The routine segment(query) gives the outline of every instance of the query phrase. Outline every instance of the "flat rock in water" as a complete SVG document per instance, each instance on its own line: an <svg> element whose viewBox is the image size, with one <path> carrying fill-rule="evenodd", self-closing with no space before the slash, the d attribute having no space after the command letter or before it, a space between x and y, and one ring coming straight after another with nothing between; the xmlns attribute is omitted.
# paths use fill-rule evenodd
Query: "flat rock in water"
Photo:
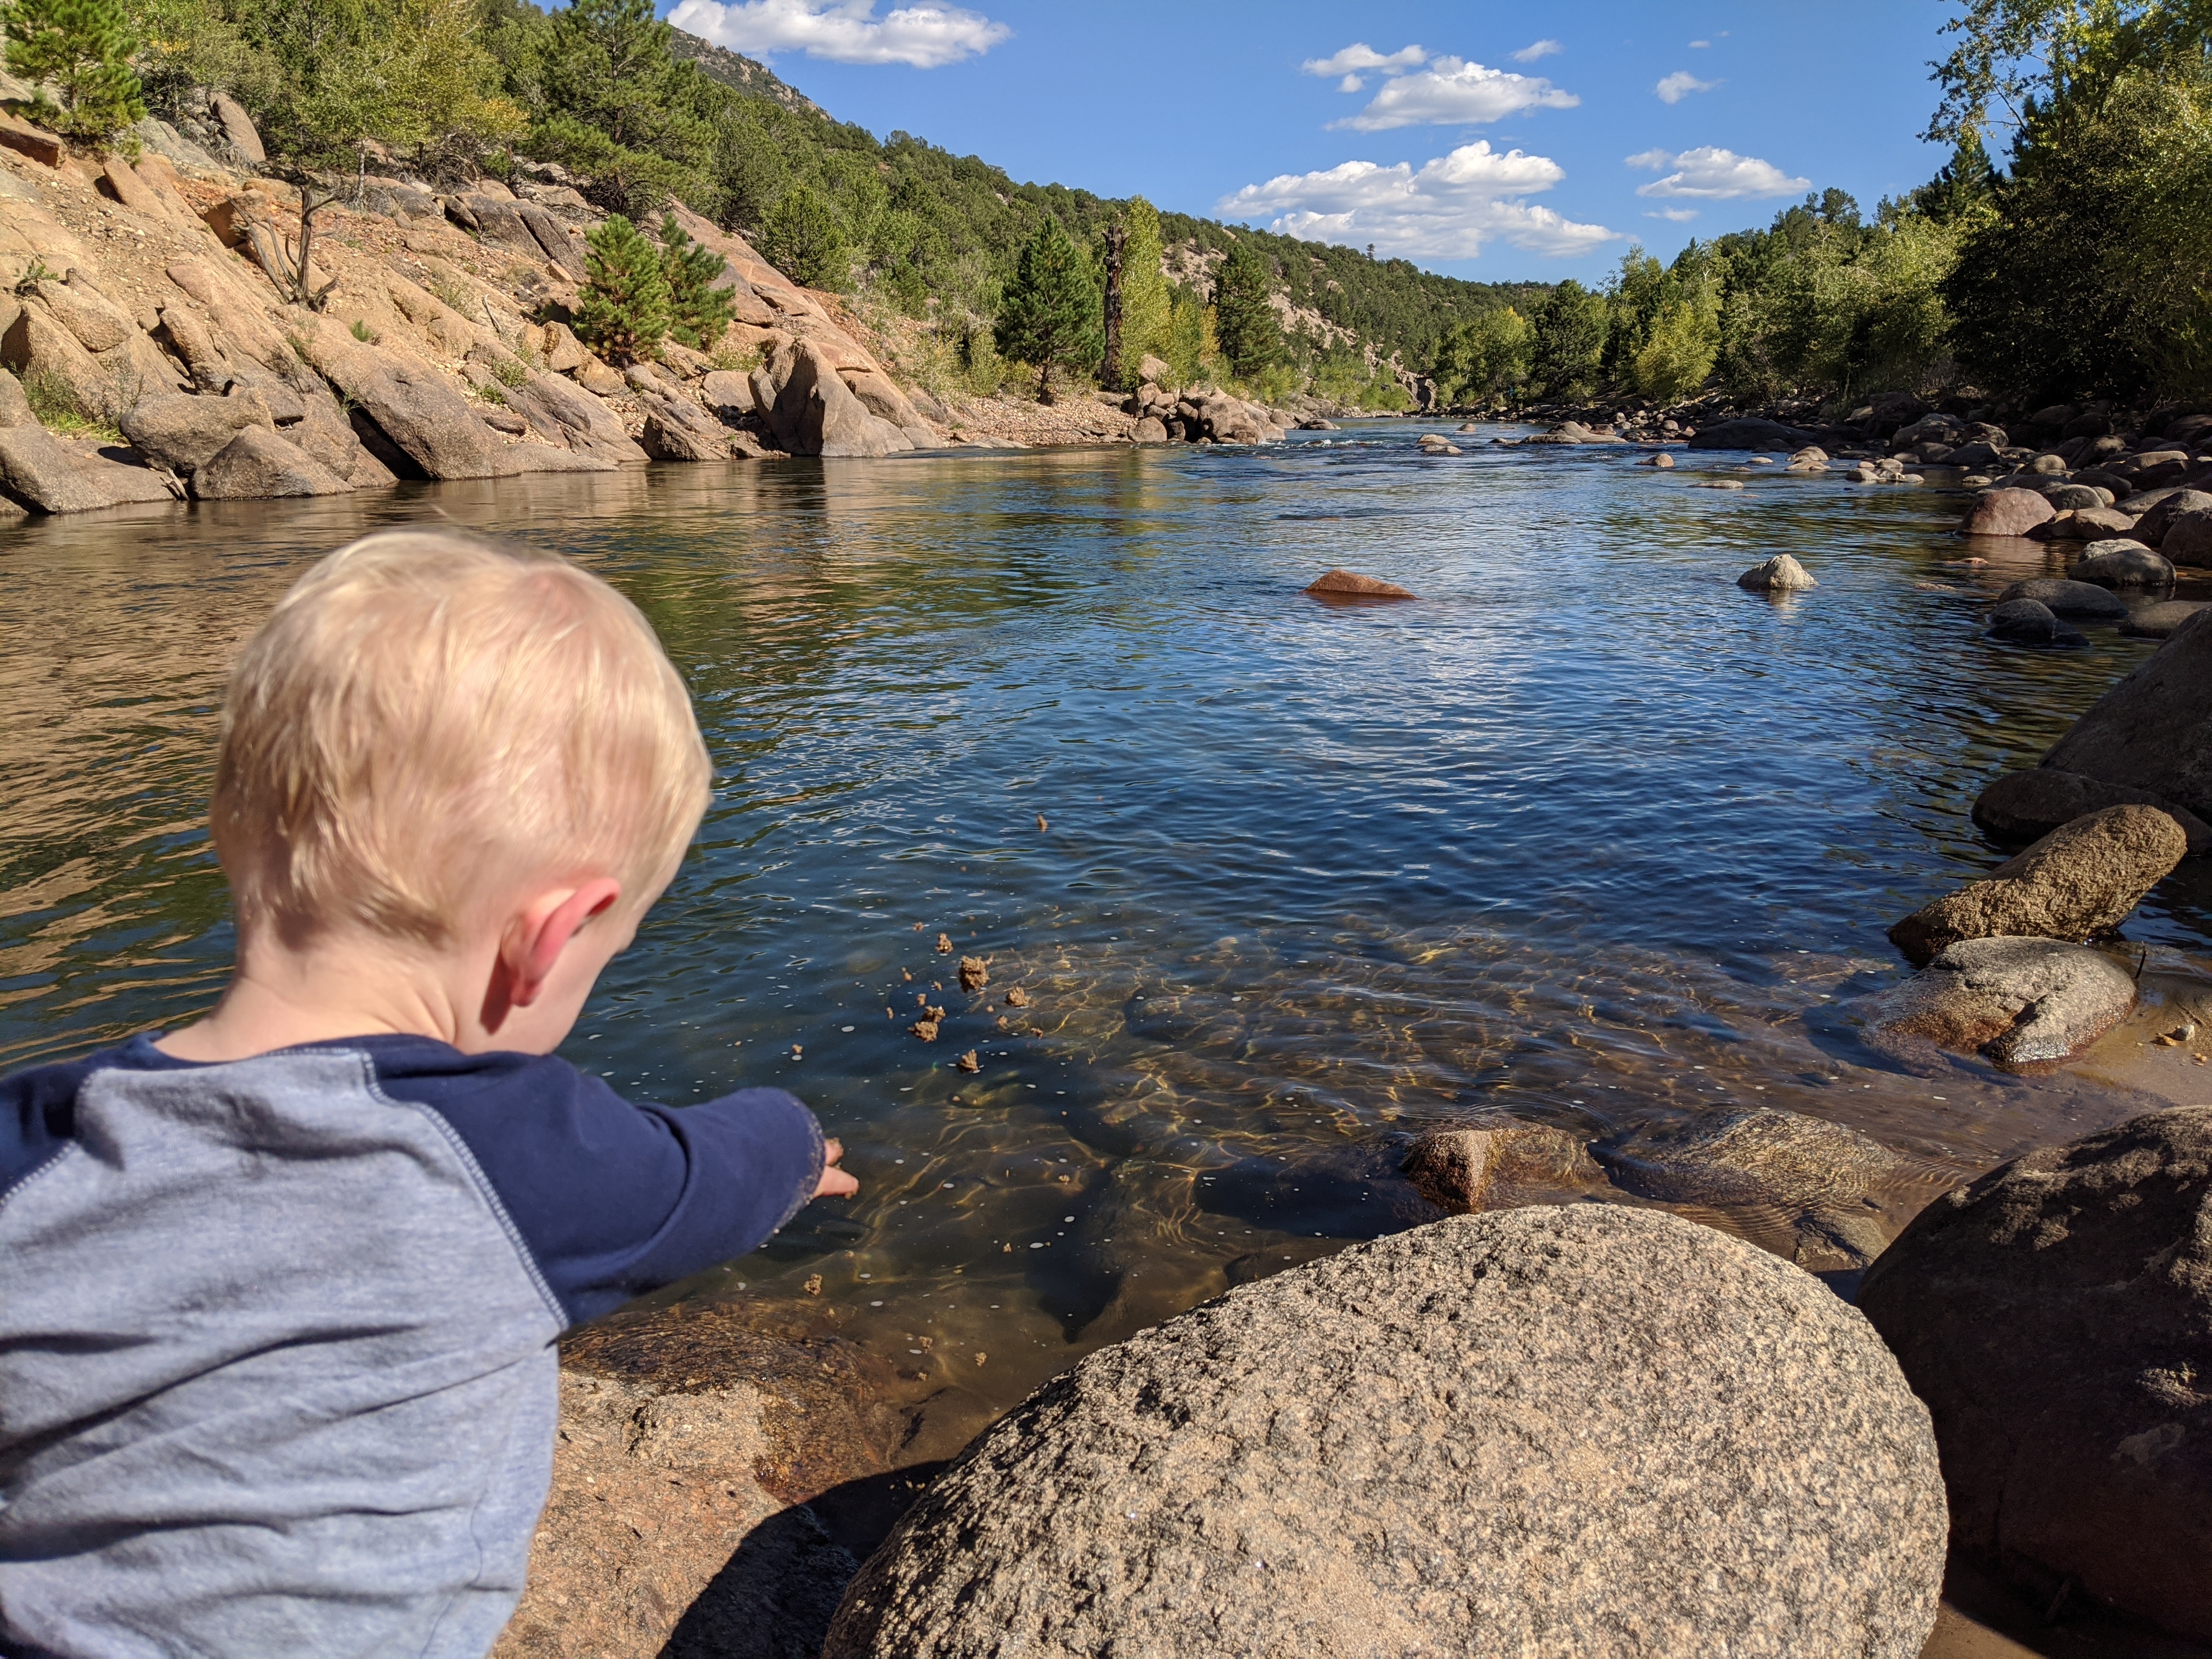
<svg viewBox="0 0 2212 1659"><path fill-rule="evenodd" d="M2106 538L2133 538L2136 521L2128 514L2112 507L2094 506L2062 514L2045 526L2052 540L2093 541Z"/></svg>
<svg viewBox="0 0 2212 1659"><path fill-rule="evenodd" d="M2047 605L2035 599L2024 598L2002 601L1990 612L1988 630L1992 637L2014 644L2077 647L2087 643L2086 637L2060 620Z"/></svg>
<svg viewBox="0 0 2212 1659"><path fill-rule="evenodd" d="M2132 539L2109 539L2088 543L2084 546L2081 559L2069 569L2071 580L2112 587L2156 587L2170 586L2175 574L2172 564L2159 553Z"/></svg>
<svg viewBox="0 0 2212 1659"><path fill-rule="evenodd" d="M2129 605L2106 587L2086 582L2055 578L2035 578L2011 583L1997 596L2000 605L2023 599L2036 601L2058 617L2087 620L2116 620L2128 616Z"/></svg>
<svg viewBox="0 0 2212 1659"><path fill-rule="evenodd" d="M1984 789L1972 809L1973 822L1996 842L2015 845L2035 841L2068 823L2112 806L2138 804L2163 811L2183 828L2191 855L2212 850L2212 828L2188 810L2142 790L2108 782L2045 765L2003 775Z"/></svg>
<svg viewBox="0 0 2212 1659"><path fill-rule="evenodd" d="M1507 1121L1463 1128L1436 1131L1421 1137L1401 1167L1424 1197L1450 1213L1463 1213L1515 1202L1517 1191L1569 1188L1602 1177L1581 1138L1552 1127Z"/></svg>
<svg viewBox="0 0 2212 1659"><path fill-rule="evenodd" d="M2008 937L1971 939L1951 945L1911 980L1863 1000L1864 1039L1877 1050L1911 1060L1915 1042L1963 1054L1978 1053L2009 1070L2048 1071L2077 1055L2126 1016L2136 1002L2136 981L2127 968L2101 951L2055 939Z"/></svg>
<svg viewBox="0 0 2212 1659"><path fill-rule="evenodd" d="M1792 556L1784 553L1740 575L1736 584L1747 591L1770 592L1808 590L1818 586L1817 580Z"/></svg>
<svg viewBox="0 0 2212 1659"><path fill-rule="evenodd" d="M1702 449L1773 450L1790 452L1814 444L1814 434L1758 417L1741 417L1701 428L1688 441L1690 447Z"/></svg>
<svg viewBox="0 0 2212 1659"><path fill-rule="evenodd" d="M2212 623L2203 612L2179 624L2154 655L2111 689L2054 744L2041 763L2172 801L2212 823Z"/></svg>
<svg viewBox="0 0 2212 1659"><path fill-rule="evenodd" d="M1407 590L1393 584L1341 568L1331 568L1303 591L1314 597L1339 599L1408 599L1418 597Z"/></svg>
<svg viewBox="0 0 2212 1659"><path fill-rule="evenodd" d="M2145 605L2131 612L2118 629L2123 635L2164 640L2182 624L2207 606L2207 602L2195 600L2165 600Z"/></svg>
<svg viewBox="0 0 2212 1659"><path fill-rule="evenodd" d="M2057 828L1985 878L1931 902L1893 926L1887 935L1915 965L1924 964L1957 941L2003 937L2033 937L2083 941L2115 928L2188 853L2186 832L2175 819L2154 806L2117 804Z"/></svg>
<svg viewBox="0 0 2212 1659"><path fill-rule="evenodd" d="M2212 1395L2202 1384L2212 1370L2212 1107L2158 1111L2066 1146L2040 1148L1931 1203L1865 1276L1857 1300L1934 1415L1957 1547L2045 1602L2063 1585L2197 1643L2212 1636Z"/></svg>
<svg viewBox="0 0 2212 1659"><path fill-rule="evenodd" d="M1998 488L1983 491L1960 525L1962 533L2021 537L2055 516L2050 501L2035 490L2014 488Z"/></svg>
<svg viewBox="0 0 2212 1659"><path fill-rule="evenodd" d="M1889 1236L1867 1198L1870 1188L1895 1172L1900 1161L1887 1149L1856 1131L1823 1120L1766 1108L1705 1113L1684 1123L1622 1132L1595 1145L1590 1152L1624 1189L1662 1201L1756 1212L1755 1218L1776 1220L1796 1234L1801 1264L1833 1255L1848 1266L1863 1266L1882 1250Z"/></svg>
<svg viewBox="0 0 2212 1659"><path fill-rule="evenodd" d="M1412 1654L1570 1654L1579 1659L1705 1659L1718 1652L1914 1659L1936 1617L1947 1523L1928 1416L1863 1318L1808 1273L1715 1231L1650 1210L1580 1203L1462 1217L1395 1234L1254 1284L1083 1359L988 1429L935 1481L862 1569L833 1624L823 1659L1094 1659L1094 1656L1265 1655L1270 1659L1402 1659Z"/></svg>

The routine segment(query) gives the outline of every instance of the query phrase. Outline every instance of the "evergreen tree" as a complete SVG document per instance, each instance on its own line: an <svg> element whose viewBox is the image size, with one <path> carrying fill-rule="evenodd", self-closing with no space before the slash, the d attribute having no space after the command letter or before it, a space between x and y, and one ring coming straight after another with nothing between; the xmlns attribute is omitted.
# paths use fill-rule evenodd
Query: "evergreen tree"
<svg viewBox="0 0 2212 1659"><path fill-rule="evenodd" d="M1085 268L1082 254L1056 217L1047 215L1022 251L1014 279L1006 286L994 335L1000 354L1029 363L1039 370L1039 401L1052 402L1049 377L1054 364L1089 367L1097 349L1100 299Z"/></svg>
<svg viewBox="0 0 2212 1659"><path fill-rule="evenodd" d="M714 128L698 114L700 76L670 52L671 27L655 18L651 0L575 0L551 15L549 33L538 45L537 72L547 106L528 139L532 153L567 165L586 179L588 194L609 208L641 216L662 204L670 195L702 179L714 156Z"/></svg>
<svg viewBox="0 0 2212 1659"><path fill-rule="evenodd" d="M1122 253L1121 357L1125 379L1133 380L1143 358L1149 354L1168 361L1171 321L1169 288L1162 269L1163 248L1158 213L1145 198L1131 198L1126 213L1127 237Z"/></svg>
<svg viewBox="0 0 2212 1659"><path fill-rule="evenodd" d="M574 326L578 336L615 362L628 362L653 356L670 328L670 294L659 250L626 216L614 214L587 235L586 280L578 302Z"/></svg>
<svg viewBox="0 0 2212 1659"><path fill-rule="evenodd" d="M1590 292L1573 278L1561 282L1537 308L1532 319L1534 333L1530 364L1530 379L1547 397L1559 398L1585 396L1595 389L1606 338L1606 309L1604 298Z"/></svg>
<svg viewBox="0 0 2212 1659"><path fill-rule="evenodd" d="M664 214L660 226L661 265L669 295L669 331L683 343L696 349L706 349L720 338L734 313L731 289L713 285L725 270L722 257L695 242L671 215Z"/></svg>
<svg viewBox="0 0 2212 1659"><path fill-rule="evenodd" d="M1273 308L1268 302L1269 271L1267 259L1247 238L1231 242L1216 277L1215 326L1222 351L1235 374L1248 379L1278 361L1281 354L1282 337Z"/></svg>
<svg viewBox="0 0 2212 1659"><path fill-rule="evenodd" d="M826 201L802 183L789 189L769 212L763 229L758 250L769 262L800 286L844 293L851 286L851 252L842 227Z"/></svg>
<svg viewBox="0 0 2212 1659"><path fill-rule="evenodd" d="M5 30L7 69L36 87L51 81L63 100L58 109L40 92L34 109L59 130L99 143L146 115L140 82L128 61L139 45L129 28L120 0L12 0L0 6L0 29Z"/></svg>

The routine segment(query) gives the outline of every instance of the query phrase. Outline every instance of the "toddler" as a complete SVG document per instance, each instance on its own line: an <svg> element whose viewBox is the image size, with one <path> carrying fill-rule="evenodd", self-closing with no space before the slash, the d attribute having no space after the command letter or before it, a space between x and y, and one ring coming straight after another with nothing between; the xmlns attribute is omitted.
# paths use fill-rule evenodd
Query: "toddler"
<svg viewBox="0 0 2212 1659"><path fill-rule="evenodd" d="M292 587L235 666L224 710L211 827L236 908L237 963L220 1005L198 1024L0 1079L0 1651L19 1659L398 1656L481 1659L518 1600L556 1437L557 1335L632 1297L757 1248L812 1196L856 1191L806 1108L781 1091L753 1089L680 1110L632 1103L551 1055L604 969L670 880L708 802L709 765L685 692L644 617L605 584L556 557L443 533L375 534L325 557Z"/></svg>

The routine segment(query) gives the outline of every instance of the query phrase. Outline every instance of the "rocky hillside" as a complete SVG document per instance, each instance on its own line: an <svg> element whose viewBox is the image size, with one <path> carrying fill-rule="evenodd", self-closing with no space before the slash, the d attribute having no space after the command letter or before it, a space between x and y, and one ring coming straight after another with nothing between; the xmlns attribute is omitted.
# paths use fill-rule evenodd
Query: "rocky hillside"
<svg viewBox="0 0 2212 1659"><path fill-rule="evenodd" d="M670 47L672 56L692 64L708 76L741 92L768 98L786 108L823 116L821 107L775 76L765 64L678 29L671 31Z"/></svg>
<svg viewBox="0 0 2212 1659"><path fill-rule="evenodd" d="M314 303L296 301L300 199L293 185L254 173L259 142L243 111L218 100L222 130L205 148L158 121L141 124L146 147L136 161L82 156L52 133L0 117L0 514L55 513L180 500L311 495L386 486L400 478L474 478L786 455L880 456L925 447L1156 439L1139 410L1088 401L1051 409L995 398L940 402L897 373L897 341L878 337L836 295L800 289L738 238L678 208L684 229L721 258L736 318L710 352L668 344L658 362L618 368L593 355L567 325L586 271L584 234L600 217L556 167L439 192L420 180L374 177L316 215L306 285ZM1177 430L1194 441L1211 434L1196 420Z"/></svg>

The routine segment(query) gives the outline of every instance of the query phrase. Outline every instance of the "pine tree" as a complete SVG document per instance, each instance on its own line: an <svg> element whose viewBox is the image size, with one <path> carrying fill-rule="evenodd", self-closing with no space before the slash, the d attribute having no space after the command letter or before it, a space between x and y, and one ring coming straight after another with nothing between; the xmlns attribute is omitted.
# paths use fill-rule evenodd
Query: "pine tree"
<svg viewBox="0 0 2212 1659"><path fill-rule="evenodd" d="M625 216L614 214L587 235L586 280L577 305L574 325L578 336L615 362L633 362L654 356L670 327L670 293L658 248Z"/></svg>
<svg viewBox="0 0 2212 1659"><path fill-rule="evenodd" d="M1216 278L1215 324L1223 352L1235 374L1247 379L1275 362L1281 354L1282 337L1273 309L1268 302L1268 263L1249 242L1241 239L1231 243Z"/></svg>
<svg viewBox="0 0 2212 1659"><path fill-rule="evenodd" d="M128 60L138 47L118 0L12 0L0 6L0 29L5 29L7 69L35 87L51 81L64 100L58 110L40 94L34 109L60 130L96 143L107 140L146 114L141 85Z"/></svg>
<svg viewBox="0 0 2212 1659"><path fill-rule="evenodd" d="M1090 366L1098 348L1100 298L1075 244L1056 218L1048 214L1021 253L1014 278L1006 287L994 331L996 348L1004 356L1031 364L1039 371L1039 401L1052 402L1049 377L1054 364Z"/></svg>
<svg viewBox="0 0 2212 1659"><path fill-rule="evenodd" d="M784 193L769 214L760 238L759 250L767 260L799 286L844 293L851 285L851 252L842 228L826 202L808 186L799 183Z"/></svg>
<svg viewBox="0 0 2212 1659"><path fill-rule="evenodd" d="M1130 200L1126 216L1127 236L1122 252L1121 360L1124 380L1133 380L1146 355L1169 359L1171 321L1168 284L1162 270L1162 238L1158 212L1147 200L1137 196Z"/></svg>
<svg viewBox="0 0 2212 1659"><path fill-rule="evenodd" d="M734 312L731 290L713 285L725 270L722 258L693 240L671 215L664 214L659 228L662 247L660 264L669 295L669 331L683 343L696 349L706 349L720 338Z"/></svg>

